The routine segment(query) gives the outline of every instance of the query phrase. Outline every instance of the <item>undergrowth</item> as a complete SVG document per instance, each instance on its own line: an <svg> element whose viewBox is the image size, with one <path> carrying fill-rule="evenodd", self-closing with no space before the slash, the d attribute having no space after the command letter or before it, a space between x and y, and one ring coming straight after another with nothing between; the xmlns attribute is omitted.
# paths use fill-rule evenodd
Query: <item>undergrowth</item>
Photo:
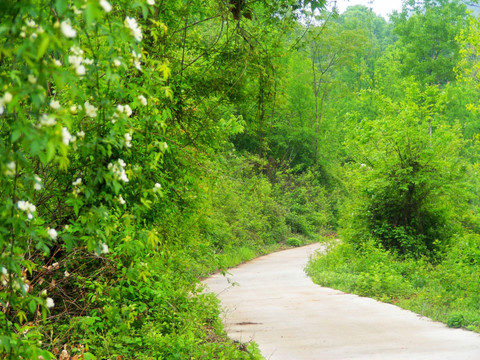
<svg viewBox="0 0 480 360"><path fill-rule="evenodd" d="M357 248L349 243L337 243L331 242L327 253L311 260L306 271L317 284L395 304L399 306L453 327L465 328L480 333L480 285L478 281L480 260L480 235L468 234L454 240L442 259L435 263L424 258L416 259L401 258L395 254L385 250L372 240Z"/></svg>

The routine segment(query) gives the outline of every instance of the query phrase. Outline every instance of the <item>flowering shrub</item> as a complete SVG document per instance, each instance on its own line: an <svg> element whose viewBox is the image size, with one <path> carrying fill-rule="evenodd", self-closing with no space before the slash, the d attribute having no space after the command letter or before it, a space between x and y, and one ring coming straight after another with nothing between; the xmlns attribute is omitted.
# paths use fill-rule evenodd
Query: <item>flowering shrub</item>
<svg viewBox="0 0 480 360"><path fill-rule="evenodd" d="M245 39L234 26L223 32L224 24L232 15L229 5L214 2L170 0L159 4L153 0L118 1L98 0L21 0L0 5L0 214L0 359L45 359L73 355L87 359L95 354L101 357L126 356L142 358L139 352L146 351L145 358L179 356L210 358L212 353L224 354L225 359L251 357L232 345L222 345L220 323L214 302L200 295L191 274L182 273L195 256L188 251L201 248L206 257L210 248L203 244L198 221L204 211L207 181L203 181L208 157L223 145L230 135L242 131L244 123L235 116L228 97L244 71L241 50L251 50L240 43ZM281 212L273 202L264 208L266 218ZM249 220L250 232L265 231L266 226ZM286 228L281 220L269 233L284 233ZM221 29L219 37L212 36L212 23ZM237 62L242 64L238 69L223 70ZM262 181L265 194L269 197L269 187ZM282 0L282 9L287 9L290 2ZM200 59L206 63L203 67L196 64ZM218 345L211 338L219 335ZM215 80L208 83L206 75Z"/></svg>

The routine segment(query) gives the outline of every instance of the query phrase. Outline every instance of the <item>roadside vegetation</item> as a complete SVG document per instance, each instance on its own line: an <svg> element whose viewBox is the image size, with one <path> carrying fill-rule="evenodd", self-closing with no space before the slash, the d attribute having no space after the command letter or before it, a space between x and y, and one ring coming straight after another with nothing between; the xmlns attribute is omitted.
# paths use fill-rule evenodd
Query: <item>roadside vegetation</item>
<svg viewBox="0 0 480 360"><path fill-rule="evenodd" d="M479 22L468 14L462 1L405 1L403 11L392 15L388 21L362 6L353 6L340 16L322 0L50 0L20 0L0 3L0 359L260 359L256 344L236 344L224 336L217 299L202 293L199 279L273 250L318 241L320 237L339 233L343 243L310 265L310 272L318 282L397 303L450 324L478 330L478 283L479 241L478 142L480 137L478 68Z"/></svg>
<svg viewBox="0 0 480 360"><path fill-rule="evenodd" d="M346 160L342 166L342 182L346 191L340 214L339 241L331 242L328 253L311 261L307 271L316 283L395 304L453 327L463 327L480 333L480 302L479 293L480 257L478 175L478 127L478 101L475 97L479 90L477 81L479 33L479 19L468 16L462 3L454 1L427 1L421 4L407 0L403 12L391 16L392 41L375 61L376 85L357 93L357 104L364 105L351 110L345 118L351 131L345 139Z"/></svg>

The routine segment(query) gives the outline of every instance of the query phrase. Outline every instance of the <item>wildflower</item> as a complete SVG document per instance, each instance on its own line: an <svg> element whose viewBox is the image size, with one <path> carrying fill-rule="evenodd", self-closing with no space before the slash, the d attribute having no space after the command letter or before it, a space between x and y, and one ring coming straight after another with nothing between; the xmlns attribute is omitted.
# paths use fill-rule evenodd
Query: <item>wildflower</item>
<svg viewBox="0 0 480 360"><path fill-rule="evenodd" d="M84 104L85 110L86 115L92 118L96 117L97 115L97 108L89 103L87 100Z"/></svg>
<svg viewBox="0 0 480 360"><path fill-rule="evenodd" d="M157 183L154 184L156 185L154 185L156 189L161 189L162 185L161 187L161 184Z"/></svg>
<svg viewBox="0 0 480 360"><path fill-rule="evenodd" d="M76 69L76 71L77 75L82 76L84 76L86 72L85 66L83 65L79 65Z"/></svg>
<svg viewBox="0 0 480 360"><path fill-rule="evenodd" d="M72 135L71 135L66 127L63 127L62 130L62 140L65 145L68 146L71 141L73 141L73 139Z"/></svg>
<svg viewBox="0 0 480 360"><path fill-rule="evenodd" d="M94 61L93 59L89 59L87 58L83 60L83 64L87 65L91 65L95 62Z"/></svg>
<svg viewBox="0 0 480 360"><path fill-rule="evenodd" d="M117 67L120 67L121 66L121 62L117 59L114 59L113 61L113 65Z"/></svg>
<svg viewBox="0 0 480 360"><path fill-rule="evenodd" d="M41 118L40 116L40 125L43 126L54 126L56 123L56 121L54 117L50 115L45 114L42 114Z"/></svg>
<svg viewBox="0 0 480 360"><path fill-rule="evenodd" d="M33 214L36 210L36 206L27 201L21 200L17 202L17 207L21 210L27 213L28 220L33 218Z"/></svg>
<svg viewBox="0 0 480 360"><path fill-rule="evenodd" d="M69 277L70 275L71 274L67 271L65 271L64 274L65 277Z"/></svg>
<svg viewBox="0 0 480 360"><path fill-rule="evenodd" d="M136 60L132 61L134 62L134 65L137 70L141 71L141 65L140 61Z"/></svg>
<svg viewBox="0 0 480 360"><path fill-rule="evenodd" d="M119 199L120 204L124 205L126 203L122 196L119 196L118 201Z"/></svg>
<svg viewBox="0 0 480 360"><path fill-rule="evenodd" d="M60 104L57 100L52 100L50 103L50 107L55 110L56 110L60 109L61 105Z"/></svg>
<svg viewBox="0 0 480 360"><path fill-rule="evenodd" d="M101 253L103 254L107 254L109 251L108 245L107 245L103 243L101 243Z"/></svg>
<svg viewBox="0 0 480 360"><path fill-rule="evenodd" d="M135 67L140 71L141 71L141 64L139 60L142 58L142 54L141 53L137 54L134 50L132 50L133 62Z"/></svg>
<svg viewBox="0 0 480 360"><path fill-rule="evenodd" d="M125 183L129 182L129 180L126 174L125 170L126 164L122 159L118 159L116 163L109 163L108 168L110 170L111 170L114 176L117 180L125 182Z"/></svg>
<svg viewBox="0 0 480 360"><path fill-rule="evenodd" d="M132 115L132 111L131 107L127 104L128 105L125 105L124 109L125 111L125 115L126 113L127 117L130 117Z"/></svg>
<svg viewBox="0 0 480 360"><path fill-rule="evenodd" d="M54 307L55 306L54 302L52 298L48 297L46 300L46 307L49 308L49 309Z"/></svg>
<svg viewBox="0 0 480 360"><path fill-rule="evenodd" d="M75 55L80 56L84 54L82 53L84 53L82 49L77 46L72 46L70 49L71 52Z"/></svg>
<svg viewBox="0 0 480 360"><path fill-rule="evenodd" d="M13 97L11 93L7 92L5 92L3 98L4 103L9 103L11 102Z"/></svg>
<svg viewBox="0 0 480 360"><path fill-rule="evenodd" d="M155 5L155 1L153 0L147 0L147 4L149 5L153 5L151 6Z"/></svg>
<svg viewBox="0 0 480 360"><path fill-rule="evenodd" d="M62 21L60 27L61 27L61 31L65 37L70 38L75 38L77 34L76 30L73 28L69 19Z"/></svg>
<svg viewBox="0 0 480 360"><path fill-rule="evenodd" d="M106 0L100 0L100 2L99 2L101 7L106 11L104 12L110 12L112 9L112 7L110 3Z"/></svg>
<svg viewBox="0 0 480 360"><path fill-rule="evenodd" d="M165 141L163 145L165 150L169 147L168 146L166 142Z"/></svg>
<svg viewBox="0 0 480 360"><path fill-rule="evenodd" d="M81 185L82 181L82 178L77 178L72 184L73 186L77 186Z"/></svg>
<svg viewBox="0 0 480 360"><path fill-rule="evenodd" d="M30 19L27 19L26 21L26 25L29 27L35 27L36 24L34 20Z"/></svg>
<svg viewBox="0 0 480 360"><path fill-rule="evenodd" d="M5 171L5 175L10 176L14 176L16 172L16 163L14 161L10 161L12 162L7 163L7 170Z"/></svg>
<svg viewBox="0 0 480 360"><path fill-rule="evenodd" d="M77 132L77 137L82 138L86 137L85 136L85 132L84 131L81 131Z"/></svg>
<svg viewBox="0 0 480 360"><path fill-rule="evenodd" d="M146 96L140 95L137 97L142 104L142 105L147 106L148 102L147 104L147 99L144 97Z"/></svg>
<svg viewBox="0 0 480 360"><path fill-rule="evenodd" d="M7 274L8 276L8 272L6 268L2 266L1 269L1 273L6 276Z"/></svg>
<svg viewBox="0 0 480 360"><path fill-rule="evenodd" d="M124 105L118 104L116 108L118 112L123 113L125 113L127 117L130 117L132 115L132 111L131 107L127 104L128 105Z"/></svg>
<svg viewBox="0 0 480 360"><path fill-rule="evenodd" d="M138 25L135 19L130 17L126 17L124 21L125 26L130 29L131 33L134 37L136 41L141 41L143 37L141 30L141 29Z"/></svg>
<svg viewBox="0 0 480 360"><path fill-rule="evenodd" d="M131 148L132 144L131 143L132 137L130 133L127 133L124 135L125 139L125 145L127 148Z"/></svg>
<svg viewBox="0 0 480 360"><path fill-rule="evenodd" d="M49 228L47 232L48 234L51 238L51 239L56 240L58 235L56 230L52 228Z"/></svg>
<svg viewBox="0 0 480 360"><path fill-rule="evenodd" d="M37 82L37 78L32 74L29 74L28 76L28 80L31 84L35 84Z"/></svg>
<svg viewBox="0 0 480 360"><path fill-rule="evenodd" d="M38 191L42 189L43 187L41 178L37 175L34 175L35 182L34 187L34 189Z"/></svg>
<svg viewBox="0 0 480 360"><path fill-rule="evenodd" d="M61 61L57 59L53 59L54 66L55 64L57 67L61 67L62 66L62 62Z"/></svg>

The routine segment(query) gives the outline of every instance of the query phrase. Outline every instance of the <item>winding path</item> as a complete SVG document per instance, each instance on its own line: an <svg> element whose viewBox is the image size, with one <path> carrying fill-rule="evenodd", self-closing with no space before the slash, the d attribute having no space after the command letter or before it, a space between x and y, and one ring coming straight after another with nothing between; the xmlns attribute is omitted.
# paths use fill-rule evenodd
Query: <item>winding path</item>
<svg viewBox="0 0 480 360"><path fill-rule="evenodd" d="M447 360L480 360L480 336L472 332L451 328L392 305L314 285L303 271L310 255L322 247L317 244L279 252L264 256L230 270L226 277L217 274L204 281L209 291L216 293L224 309L224 320L229 337L242 342L255 341L266 359L277 360L341 360L345 359L366 360Z"/></svg>

